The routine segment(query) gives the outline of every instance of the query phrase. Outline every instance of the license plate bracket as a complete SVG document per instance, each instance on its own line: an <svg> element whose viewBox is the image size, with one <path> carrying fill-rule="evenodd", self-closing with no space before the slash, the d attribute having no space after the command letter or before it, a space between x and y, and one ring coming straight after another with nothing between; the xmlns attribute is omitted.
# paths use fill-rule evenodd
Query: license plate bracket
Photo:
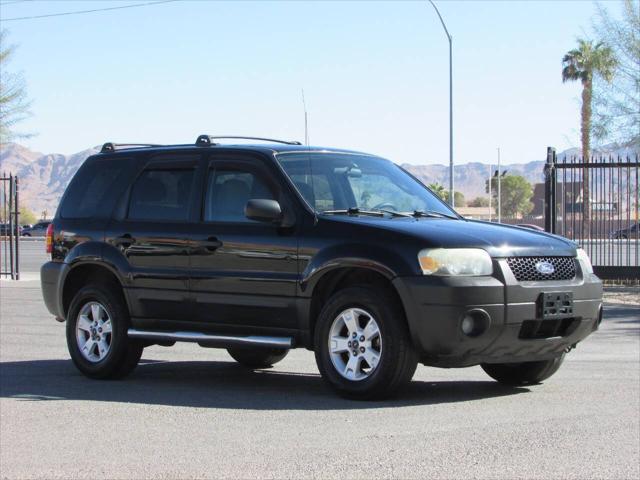
<svg viewBox="0 0 640 480"><path fill-rule="evenodd" d="M538 318L545 320L548 319L561 319L574 317L573 292L546 292L540 294L537 304L538 304Z"/></svg>

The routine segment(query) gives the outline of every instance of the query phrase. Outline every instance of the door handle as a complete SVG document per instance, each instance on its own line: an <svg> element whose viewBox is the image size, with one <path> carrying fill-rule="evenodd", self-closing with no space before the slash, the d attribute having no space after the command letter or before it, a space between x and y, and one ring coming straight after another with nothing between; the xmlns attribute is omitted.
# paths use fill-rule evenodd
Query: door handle
<svg viewBox="0 0 640 480"><path fill-rule="evenodd" d="M217 239L218 238L212 237L210 237L206 240L198 242L198 245L209 251L214 251L222 246L222 242Z"/></svg>
<svg viewBox="0 0 640 480"><path fill-rule="evenodd" d="M124 234L123 236L117 237L113 239L113 244L116 246L121 246L126 248L127 247L135 243L137 241L129 234Z"/></svg>

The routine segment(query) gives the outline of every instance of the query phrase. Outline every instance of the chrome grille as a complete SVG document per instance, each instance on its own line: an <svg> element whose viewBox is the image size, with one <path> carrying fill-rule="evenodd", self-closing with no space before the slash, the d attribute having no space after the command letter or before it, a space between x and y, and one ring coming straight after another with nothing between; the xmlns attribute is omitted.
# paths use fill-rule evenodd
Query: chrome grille
<svg viewBox="0 0 640 480"><path fill-rule="evenodd" d="M537 281L560 280L569 280L574 278L576 274L576 263L575 258L571 257L508 257L507 262L517 281ZM535 266L542 262L546 262L552 264L554 269L553 273L547 274L541 273Z"/></svg>

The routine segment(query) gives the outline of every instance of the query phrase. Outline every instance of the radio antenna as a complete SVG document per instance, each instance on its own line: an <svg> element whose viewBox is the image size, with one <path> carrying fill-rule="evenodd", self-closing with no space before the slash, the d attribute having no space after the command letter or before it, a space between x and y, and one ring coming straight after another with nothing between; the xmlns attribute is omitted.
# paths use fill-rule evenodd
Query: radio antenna
<svg viewBox="0 0 640 480"><path fill-rule="evenodd" d="M309 145L308 124L308 115L307 111L305 98L304 89L302 89L302 100L304 112L304 124L305 136L304 134L305 141L305 145Z"/></svg>

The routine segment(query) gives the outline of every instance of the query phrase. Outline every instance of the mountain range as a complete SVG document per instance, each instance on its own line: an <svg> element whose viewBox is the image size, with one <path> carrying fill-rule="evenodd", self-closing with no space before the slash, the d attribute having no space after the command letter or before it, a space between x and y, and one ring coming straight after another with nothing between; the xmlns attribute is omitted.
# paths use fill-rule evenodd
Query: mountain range
<svg viewBox="0 0 640 480"><path fill-rule="evenodd" d="M77 170L87 157L99 151L100 147L93 147L71 155L55 154L45 154L33 151L17 143L7 143L0 150L0 173L12 173L19 177L20 204L27 207L39 216L53 216L60 198L69 182ZM480 196L485 196L485 182L491 171L495 171L497 166L478 162L456 164L454 182L456 191L462 192L467 200ZM401 165L426 184L439 183L447 188L449 180L449 165L434 164L430 165L406 165ZM525 163L501 165L501 169L511 174L522 175L532 184L544 182L543 170L544 160ZM638 153L622 149L614 150L610 149L603 152L619 155ZM578 155L576 148L559 153L558 157Z"/></svg>

